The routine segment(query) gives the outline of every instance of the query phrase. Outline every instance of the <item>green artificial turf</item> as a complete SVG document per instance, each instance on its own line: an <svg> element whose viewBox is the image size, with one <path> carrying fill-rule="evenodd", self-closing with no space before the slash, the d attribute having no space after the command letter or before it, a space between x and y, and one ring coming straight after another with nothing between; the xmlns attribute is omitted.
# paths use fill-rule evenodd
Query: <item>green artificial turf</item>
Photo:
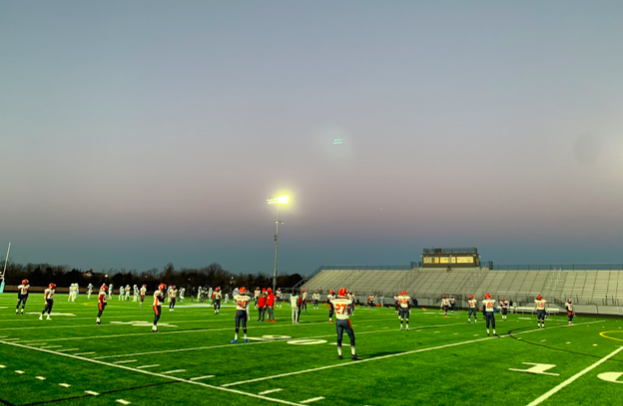
<svg viewBox="0 0 623 406"><path fill-rule="evenodd" d="M168 405L207 404L230 405L472 405L491 403L510 405L527 405L620 348L623 342L623 324L616 318L577 317L574 326L568 328L566 315L548 317L547 329L539 330L534 315L510 315L505 323L496 315L499 338L487 337L482 317L477 324L466 324L466 312L459 311L445 319L436 309L412 309L410 331L401 331L393 309L359 307L352 318L360 361L351 361L348 337L344 337L344 361L337 358L335 326L328 323L328 310L326 306L303 313L300 325L291 325L289 305L276 310L277 323L258 323L256 311L252 308L248 343L231 344L234 332L234 308L223 307L219 316L210 308L187 300L170 313L164 305L158 334L150 333L153 316L150 297L141 310L135 302L119 302L116 296L110 299L100 326L96 326L96 294L89 301L81 294L75 303L67 303L67 296L57 295L51 322L37 320L44 304L42 296L34 294L29 298L24 316L14 316L16 294L0 294L0 400L0 404L21 406L53 403L61 405L108 405L115 404L150 405L163 402ZM542 400L542 405L623 405L623 350ZM534 366L523 363L556 365L544 371L558 376L517 372L509 369L526 370ZM612 383L597 376L611 377L622 374Z"/></svg>

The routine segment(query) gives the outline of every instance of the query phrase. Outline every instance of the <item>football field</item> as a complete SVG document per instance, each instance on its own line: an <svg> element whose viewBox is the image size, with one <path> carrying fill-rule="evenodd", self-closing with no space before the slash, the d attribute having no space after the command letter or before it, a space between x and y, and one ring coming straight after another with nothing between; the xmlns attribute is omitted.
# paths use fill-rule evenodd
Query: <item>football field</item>
<svg viewBox="0 0 623 406"><path fill-rule="evenodd" d="M57 295L51 321L37 319L43 308L42 295L31 294L23 316L15 316L16 294L4 293L0 300L0 404L21 406L50 404L67 405L186 405L190 404L243 405L481 405L486 404L521 405L623 405L623 324L616 318L576 317L574 326L568 326L566 315L548 317L546 329L539 330L534 315L510 315L505 323L496 315L498 338L487 336L481 313L477 324L467 324L467 312L459 311L445 318L437 309L412 309L410 331L400 331L397 317L392 309L358 307L351 319L355 332L359 361L351 361L348 337L344 337L344 360L337 358L335 325L329 324L327 306L302 314L300 325L291 325L289 305L276 310L277 323L257 323L257 313L252 307L248 343L231 344L234 332L234 307L223 307L219 316L207 304L179 303L172 313L164 305L158 334L150 333L153 314L150 297L141 310L136 302L119 302L116 296L110 299L99 326L95 325L97 295L88 302L82 293L75 303L68 303L66 295Z"/></svg>

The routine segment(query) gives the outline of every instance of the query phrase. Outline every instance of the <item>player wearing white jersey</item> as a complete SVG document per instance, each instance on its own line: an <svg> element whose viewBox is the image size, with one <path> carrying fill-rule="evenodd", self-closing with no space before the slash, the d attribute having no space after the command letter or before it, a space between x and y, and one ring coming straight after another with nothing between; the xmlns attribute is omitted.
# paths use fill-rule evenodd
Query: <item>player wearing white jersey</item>
<svg viewBox="0 0 623 406"><path fill-rule="evenodd" d="M107 288L105 284L104 283L100 289L98 297L98 313L96 321L96 325L101 325L101 317L104 310L107 304L106 299L106 294Z"/></svg>
<svg viewBox="0 0 623 406"><path fill-rule="evenodd" d="M183 304L184 300L185 288L183 287L181 288L180 288L179 292L179 296L180 302L182 302Z"/></svg>
<svg viewBox="0 0 623 406"><path fill-rule="evenodd" d="M133 302L137 302L139 297L139 290L137 285L135 284L134 283L133 290Z"/></svg>
<svg viewBox="0 0 623 406"><path fill-rule="evenodd" d="M153 297L154 321L152 331L156 333L158 332L157 328L157 324L160 318L161 314L161 306L164 299L164 291L166 290L166 286L163 282L158 286L158 290L155 291Z"/></svg>
<svg viewBox="0 0 623 406"><path fill-rule="evenodd" d="M144 283L140 289L140 301L139 308L142 309L142 305L145 299L146 291L146 286Z"/></svg>
<svg viewBox="0 0 623 406"><path fill-rule="evenodd" d="M500 302L500 303L502 318L503 321L507 321L507 316L509 304L509 302L503 297Z"/></svg>
<svg viewBox="0 0 623 406"><path fill-rule="evenodd" d="M314 309L318 310L319 308L320 294L316 290L312 296L313 306Z"/></svg>
<svg viewBox="0 0 623 406"><path fill-rule="evenodd" d="M174 284L169 291L169 309L170 311L174 311L175 304L178 291L175 286Z"/></svg>
<svg viewBox="0 0 623 406"><path fill-rule="evenodd" d="M477 323L477 301L472 294L469 297L468 304L469 306L468 323L471 323L471 319L472 313L474 316L474 322Z"/></svg>
<svg viewBox="0 0 623 406"><path fill-rule="evenodd" d="M277 288L276 295L275 293L276 299L276 306L282 309L283 299L282 293L280 288Z"/></svg>
<svg viewBox="0 0 623 406"><path fill-rule="evenodd" d="M301 300L301 312L304 308L305 312L307 312L307 301L308 295L306 289L302 289Z"/></svg>
<svg viewBox="0 0 623 406"><path fill-rule="evenodd" d="M111 298L112 299L114 295L114 285L111 283L108 287L108 294L109 298Z"/></svg>
<svg viewBox="0 0 623 406"><path fill-rule="evenodd" d="M543 299L541 295L539 294L536 299L535 302L535 309L537 312L538 327L541 328L545 328L546 307L547 301Z"/></svg>
<svg viewBox="0 0 623 406"><path fill-rule="evenodd" d="M258 307L258 303L261 292L260 288L258 287L257 286L254 292L254 308L257 309Z"/></svg>
<svg viewBox="0 0 623 406"><path fill-rule="evenodd" d="M221 306L222 293L220 289L220 287L216 287L214 290L212 298L213 300L214 313L219 315Z"/></svg>
<svg viewBox="0 0 623 406"><path fill-rule="evenodd" d="M409 318L410 312L411 298L407 294L405 289L398 297L400 308L400 312L399 316L400 320L400 331L403 327L403 321L406 321L406 331L409 331Z"/></svg>
<svg viewBox="0 0 623 406"><path fill-rule="evenodd" d="M354 330L353 329L349 319L351 313L353 302L346 298L347 292L345 288L341 288L339 291L339 297L331 299L330 303L332 304L335 309L336 319L337 341L338 358L343 360L342 351L342 340L344 331L346 332L350 340L352 360L359 360L360 358L356 355Z"/></svg>
<svg viewBox="0 0 623 406"><path fill-rule="evenodd" d="M131 292L131 288L129 284L127 284L125 290L125 301L129 301L129 299Z"/></svg>
<svg viewBox="0 0 623 406"><path fill-rule="evenodd" d="M570 298L569 298L565 304L566 309L568 317L569 325L572 325L573 319L575 314L573 308L572 302Z"/></svg>
<svg viewBox="0 0 623 406"><path fill-rule="evenodd" d="M351 315L354 315L355 305L355 296L352 290L350 290L347 295L347 297L353 304L351 307Z"/></svg>
<svg viewBox="0 0 623 406"><path fill-rule="evenodd" d="M125 289L123 285L122 285L119 290L118 301L122 301L125 300Z"/></svg>
<svg viewBox="0 0 623 406"><path fill-rule="evenodd" d="M87 288L87 299L90 300L90 295L91 297L93 287L92 283L89 283L89 284Z"/></svg>
<svg viewBox="0 0 623 406"><path fill-rule="evenodd" d="M490 298L491 296L488 292L485 296L485 300L482 301L486 324L487 333L488 337L490 324L493 330L493 336L497 337L495 326L495 318L494 314L495 308L495 300Z"/></svg>
<svg viewBox="0 0 623 406"><path fill-rule="evenodd" d="M239 290L239 294L233 297L236 304L235 326L235 335L234 339L230 342L234 344L238 342L238 336L241 323L242 325L244 337L244 342L248 344L247 333L247 322L250 318L249 311L249 304L251 299L246 293L246 288L242 287Z"/></svg>
<svg viewBox="0 0 623 406"><path fill-rule="evenodd" d="M22 280L22 284L18 286L18 298L15 315L19 315L19 311L20 303L22 307L21 311L21 315L23 315L25 306L29 295L29 287L30 289L29 281L26 279Z"/></svg>
<svg viewBox="0 0 623 406"><path fill-rule="evenodd" d="M292 324L298 324L299 310L299 297L297 293L293 292L290 297L290 301L292 318Z"/></svg>
<svg viewBox="0 0 623 406"><path fill-rule="evenodd" d="M442 310L443 309L445 313L445 318L447 318L449 306L450 306L450 302L448 299L447 295L444 295L441 302L440 310Z"/></svg>
<svg viewBox="0 0 623 406"><path fill-rule="evenodd" d="M332 323L333 323L334 306L332 302L335 298L334 293L335 295L335 291L331 289L329 292L329 294L327 296L327 300L329 308L329 322Z"/></svg>
<svg viewBox="0 0 623 406"><path fill-rule="evenodd" d="M43 316L47 311L47 320L51 320L50 315L53 307L54 301L55 286L57 286L53 283L50 283L48 288L44 290L44 296L45 306L39 318L39 320L43 320Z"/></svg>

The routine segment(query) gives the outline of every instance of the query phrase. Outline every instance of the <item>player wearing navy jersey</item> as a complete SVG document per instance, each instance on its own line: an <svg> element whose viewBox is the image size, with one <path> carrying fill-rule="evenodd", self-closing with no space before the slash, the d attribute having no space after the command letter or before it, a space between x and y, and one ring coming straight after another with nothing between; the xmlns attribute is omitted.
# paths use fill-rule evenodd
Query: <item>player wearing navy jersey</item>
<svg viewBox="0 0 623 406"><path fill-rule="evenodd" d="M158 286L158 290L155 291L153 297L154 320L152 332L158 333L157 324L161 316L161 306L164 299L164 291L166 290L166 286L163 282Z"/></svg>
<svg viewBox="0 0 623 406"><path fill-rule="evenodd" d="M353 305L352 301L346 298L347 292L345 288L341 288L339 291L339 297L331 299L330 301L335 309L337 337L337 342L338 358L343 360L342 351L342 343L343 333L346 332L350 340L352 360L359 360L360 358L356 355L354 330L353 329L349 319Z"/></svg>
<svg viewBox="0 0 623 406"><path fill-rule="evenodd" d="M449 301L451 314L453 315L454 307L455 309L455 303L456 305L455 299L453 295L451 295Z"/></svg>
<svg viewBox="0 0 623 406"><path fill-rule="evenodd" d="M44 296L45 306L39 318L39 320L43 320L43 316L46 312L47 314L47 320L51 320L50 315L53 307L54 301L55 285L54 283L50 283L48 288L44 290Z"/></svg>
<svg viewBox="0 0 623 406"><path fill-rule="evenodd" d="M575 314L573 308L572 302L570 298L569 298L565 304L566 310L567 312L569 325L572 325L573 323L573 319Z"/></svg>
<svg viewBox="0 0 623 406"><path fill-rule="evenodd" d="M539 294L536 299L535 302L535 309L537 312L538 327L541 328L545 328L546 306L547 301L542 298L542 295Z"/></svg>
<svg viewBox="0 0 623 406"><path fill-rule="evenodd" d="M334 306L332 302L335 298L334 293L335 295L335 291L331 289L329 292L329 294L327 296L327 301L329 308L329 322L333 324Z"/></svg>
<svg viewBox="0 0 623 406"><path fill-rule="evenodd" d="M504 297L503 297L500 303L502 316L502 320L505 321L507 320L507 316L509 304Z"/></svg>
<svg viewBox="0 0 623 406"><path fill-rule="evenodd" d="M233 299L236 304L235 327L235 335L234 339L230 342L234 344L238 342L238 336L241 323L242 325L244 337L244 342L248 344L247 333L247 322L250 318L249 311L249 305L251 298L247 296L245 287L241 287L239 290L239 294L233 297Z"/></svg>
<svg viewBox="0 0 623 406"><path fill-rule="evenodd" d="M213 298L212 296L213 302L214 312L215 314L219 314L220 312L222 296L222 292L220 291L220 287L216 287L213 293Z"/></svg>
<svg viewBox="0 0 623 406"><path fill-rule="evenodd" d="M18 286L18 300L15 314L18 316L19 312L20 303L22 307L21 311L21 315L23 315L24 309L25 306L28 298L29 293L28 293L30 285L28 279L23 279L22 284Z"/></svg>
<svg viewBox="0 0 623 406"><path fill-rule="evenodd" d="M491 326L493 330L493 336L497 337L495 326L495 318L494 314L495 308L495 300L490 298L491 296L488 292L485 296L485 300L482 301L483 307L483 312L485 316L487 334L489 337L489 327Z"/></svg>
<svg viewBox="0 0 623 406"><path fill-rule="evenodd" d="M472 313L474 316L474 322L477 323L477 300L473 298L475 297L472 295L469 296L468 304L469 306L468 323L471 323L471 319Z"/></svg>
<svg viewBox="0 0 623 406"><path fill-rule="evenodd" d="M399 315L400 321L400 331L403 327L403 321L405 321L406 329L408 332L409 328L409 318L410 312L411 298L408 296L406 291L403 291L401 295L398 296L398 299L400 307L400 311Z"/></svg>
<svg viewBox="0 0 623 406"><path fill-rule="evenodd" d="M98 297L98 313L96 321L96 325L101 325L101 317L105 308L107 304L106 299L107 292L107 288L105 284L100 288L100 289Z"/></svg>

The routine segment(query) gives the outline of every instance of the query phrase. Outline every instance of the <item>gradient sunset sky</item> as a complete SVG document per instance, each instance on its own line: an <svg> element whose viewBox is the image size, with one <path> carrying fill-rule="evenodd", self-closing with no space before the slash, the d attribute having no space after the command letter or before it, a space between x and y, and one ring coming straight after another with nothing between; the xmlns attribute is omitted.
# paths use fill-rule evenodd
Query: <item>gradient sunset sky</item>
<svg viewBox="0 0 623 406"><path fill-rule="evenodd" d="M0 106L1 170L0 251L11 241L13 262L46 262L87 269L150 269L171 262L177 267L201 267L216 261L232 272L273 272L275 208L265 200L287 190L293 203L281 210L280 271L309 273L322 264L404 264L419 260L423 247L478 246L483 258L501 263L623 262L623 1L263 1L3 1L0 5Z"/></svg>

